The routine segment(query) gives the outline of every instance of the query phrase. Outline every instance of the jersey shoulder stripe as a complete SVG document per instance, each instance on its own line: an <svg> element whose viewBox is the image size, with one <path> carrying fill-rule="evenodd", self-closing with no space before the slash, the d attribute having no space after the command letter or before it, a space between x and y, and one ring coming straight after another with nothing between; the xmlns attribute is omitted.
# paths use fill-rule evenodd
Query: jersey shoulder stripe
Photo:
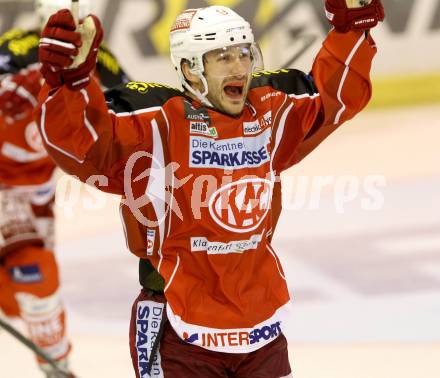
<svg viewBox="0 0 440 378"><path fill-rule="evenodd" d="M164 84L140 82L136 81L131 81L129 83L117 86L105 92L105 96L108 108L116 113L134 112L135 111L144 109L163 106L166 102L175 97L184 97L183 92L177 89Z"/></svg>
<svg viewBox="0 0 440 378"><path fill-rule="evenodd" d="M289 95L294 95L298 96L303 95L307 95L311 96L315 95L319 92L316 87L312 76L305 73L299 70L293 69L281 69L276 71L265 71L254 73L251 83L251 89L256 89L256 88L269 86L276 90L280 91Z"/></svg>

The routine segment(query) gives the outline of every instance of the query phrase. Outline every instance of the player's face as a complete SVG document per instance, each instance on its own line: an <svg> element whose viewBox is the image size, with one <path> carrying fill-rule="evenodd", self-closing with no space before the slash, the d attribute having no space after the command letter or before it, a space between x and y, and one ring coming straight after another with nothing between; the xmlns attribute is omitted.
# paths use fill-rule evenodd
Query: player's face
<svg viewBox="0 0 440 378"><path fill-rule="evenodd" d="M233 115L237 115L241 113L244 107L251 79L252 69L252 60L251 51L248 44L242 44L211 51L204 55L204 74L208 84L208 92L207 97L214 107L223 112Z"/></svg>

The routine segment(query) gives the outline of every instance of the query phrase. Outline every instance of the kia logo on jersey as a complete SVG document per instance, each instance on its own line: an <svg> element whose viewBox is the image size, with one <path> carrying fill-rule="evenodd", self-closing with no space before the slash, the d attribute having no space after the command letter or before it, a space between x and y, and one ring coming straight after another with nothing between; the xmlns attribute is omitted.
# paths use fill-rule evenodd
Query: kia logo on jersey
<svg viewBox="0 0 440 378"><path fill-rule="evenodd" d="M242 180L228 184L220 188L212 195L209 201L209 213L216 223L227 230L240 233L244 233L254 230L260 225L270 208L273 185L271 181L264 179L257 178Z"/></svg>

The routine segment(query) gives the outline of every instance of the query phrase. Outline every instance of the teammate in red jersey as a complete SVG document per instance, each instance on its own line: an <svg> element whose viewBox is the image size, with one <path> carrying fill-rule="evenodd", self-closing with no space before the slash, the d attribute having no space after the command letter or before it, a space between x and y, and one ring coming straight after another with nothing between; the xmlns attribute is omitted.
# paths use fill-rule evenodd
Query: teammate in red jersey
<svg viewBox="0 0 440 378"><path fill-rule="evenodd" d="M143 287L133 306L130 333L130 346L136 377L265 377L269 378L290 377L291 373L283 329L290 301L283 270L270 242L277 214L272 207L274 186L281 172L298 162L337 127L354 116L365 107L371 96L370 67L376 48L368 30L383 19L383 9L379 0L355 9L348 7L344 0L326 0L327 16L335 27L327 36L309 74L290 69L271 72L262 71L262 58L249 24L231 9L219 6L185 10L176 20L170 32L171 58L183 86L183 91L154 83L132 82L111 90L104 95L89 72L93 69L101 34L100 22L94 15L87 19L88 36L75 33L72 14L66 10L53 15L44 29L39 52L46 83L39 97L38 122L48 152L64 170L87 181L91 176L99 189L122 195L121 213L129 249L140 258L140 281ZM73 56L80 65L72 66Z"/></svg>
<svg viewBox="0 0 440 378"><path fill-rule="evenodd" d="M0 71L0 251L0 309L8 316L22 318L27 326L31 340L41 348L62 367L66 368L70 346L66 335L65 312L59 290L60 283L53 242L54 236L54 215L52 209L54 201L55 183L52 177L56 166L45 150L32 113L37 103L36 99L42 84L42 78L38 61L38 47L40 36L40 30L29 30L12 29L1 36L0 51L1 60ZM106 47L101 46L98 53L98 61L94 74L105 88L129 81L112 54ZM44 25L50 15L59 9L70 6L70 1L62 0L38 0L35 5ZM48 363L39 359L39 365L48 376L52 377L56 374ZM81 16L85 16L90 10L89 1L80 1Z"/></svg>

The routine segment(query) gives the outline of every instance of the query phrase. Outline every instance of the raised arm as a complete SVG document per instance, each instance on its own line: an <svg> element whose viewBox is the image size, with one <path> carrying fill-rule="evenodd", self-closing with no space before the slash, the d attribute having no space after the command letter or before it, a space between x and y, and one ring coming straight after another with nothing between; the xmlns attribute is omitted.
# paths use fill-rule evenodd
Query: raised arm
<svg viewBox="0 0 440 378"><path fill-rule="evenodd" d="M353 88L349 85L345 85L342 81L340 85L340 92L337 97L340 107L333 123L327 121L322 128L316 125L308 132L306 137L297 150L297 161L301 160L310 153L324 140L340 126L340 118L350 119L366 105L371 96L371 86L369 78L369 73L371 66L372 55L376 52L374 42L369 32L366 28L372 28L384 19L384 10L380 0L368 0L364 1L354 0L327 0L325 4L326 12L327 17L334 27L334 31L335 37L330 37L324 46L327 44L329 53L335 55L335 50L339 49L337 38L353 29L363 40L363 36L358 32L364 32L365 42L372 48L366 49L361 46L364 41L359 42L358 51L353 48L345 61L346 68L344 69L345 81L350 80L349 76L357 75L365 80L366 85L364 91L364 96L358 104L353 104L353 98L351 98L350 93L353 89L362 94L363 87L358 85L358 88ZM347 103L352 106L347 108Z"/></svg>
<svg viewBox="0 0 440 378"><path fill-rule="evenodd" d="M150 125L142 118L128 113L123 116L116 114L108 107L103 93L98 83L91 75L96 63L97 52L103 33L99 20L94 15L86 18L82 27L78 33L71 12L63 9L52 16L43 30L39 53L42 66L42 72L46 82L39 96L39 103L36 115L43 140L49 153L59 166L68 173L79 177L82 181L91 183L103 190L114 193L123 194L123 173L126 161L133 152L140 149L147 151L151 148ZM96 176L104 176L99 182ZM74 67L72 56L76 57Z"/></svg>
<svg viewBox="0 0 440 378"><path fill-rule="evenodd" d="M31 118L32 111L37 102L36 98L41 87L37 51L38 47L39 35L37 31L26 31L18 29L12 29L0 36L0 115L8 125L21 120L27 117Z"/></svg>
<svg viewBox="0 0 440 378"><path fill-rule="evenodd" d="M288 168L302 159L343 123L351 119L366 106L371 97L372 91L370 77L371 64L377 49L369 31L352 26L358 21L365 18L370 14L375 17L377 23L381 16L373 5L380 5L380 1L374 0L367 8L356 14L358 19L349 12L359 12L358 9L350 9L345 4L345 0L330 0L326 3L333 2L345 7L345 14L339 13L331 19L338 26L328 34L314 62L310 75L306 75L289 70L274 80L277 84L293 101L293 105L287 115L277 151L274 166L278 172ZM340 23L342 15L346 23L342 31ZM278 84L282 81L286 84Z"/></svg>

